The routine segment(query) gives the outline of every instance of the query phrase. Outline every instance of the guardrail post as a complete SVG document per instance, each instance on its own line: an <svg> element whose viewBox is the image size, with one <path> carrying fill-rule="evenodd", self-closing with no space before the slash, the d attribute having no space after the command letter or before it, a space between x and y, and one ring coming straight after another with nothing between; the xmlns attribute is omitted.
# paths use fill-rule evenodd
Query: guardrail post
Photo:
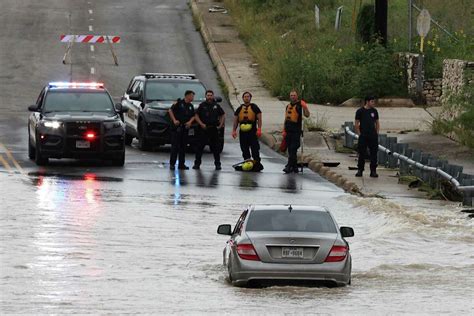
<svg viewBox="0 0 474 316"><path fill-rule="evenodd" d="M348 127L352 131L354 130L354 126L353 122L345 122L344 125L344 131L345 135L344 144L345 147L353 149L354 147L354 138L348 132L347 134L346 127Z"/></svg>
<svg viewBox="0 0 474 316"><path fill-rule="evenodd" d="M387 137L388 147L391 152L395 152L396 150L397 137ZM392 168L393 169L397 167L397 163L398 159L396 159L393 155L389 155L388 160L388 168Z"/></svg>
<svg viewBox="0 0 474 316"><path fill-rule="evenodd" d="M468 191L463 191L463 205L466 206L473 206L473 196L472 192ZM462 181L461 179L461 184L464 186L466 186L474 184L473 177L469 175L463 174Z"/></svg>
<svg viewBox="0 0 474 316"><path fill-rule="evenodd" d="M412 159L415 161L420 163L421 161L421 154L422 154L421 150L417 149L416 148L413 152ZM412 174L421 179L421 170L418 168L414 166L412 168L413 171Z"/></svg>
<svg viewBox="0 0 474 316"><path fill-rule="evenodd" d="M378 153L378 164L381 165L385 166L387 163L387 153L384 152L379 150ZM385 134L379 134L379 145L380 145L386 148L387 146L387 135Z"/></svg>
<svg viewBox="0 0 474 316"><path fill-rule="evenodd" d="M425 170L421 170L420 174L420 178L424 181L422 182L429 182L430 174L430 172ZM421 156L420 163L424 165L427 165L429 160L431 157L431 155L430 154L422 153Z"/></svg>
<svg viewBox="0 0 474 316"><path fill-rule="evenodd" d="M432 188L436 188L438 183L438 173L434 172L429 172L429 184ZM440 161L436 158L435 157L431 157L428 161L428 165L431 167L435 167L436 168L440 167Z"/></svg>
<svg viewBox="0 0 474 316"><path fill-rule="evenodd" d="M411 174L410 170L410 166L406 161L400 160L400 175L407 175ZM402 144L405 145L404 151L404 155L409 158L412 159L413 154L413 150L409 148L408 149L408 144Z"/></svg>
<svg viewBox="0 0 474 316"><path fill-rule="evenodd" d="M456 180L460 181L460 178L462 174L463 168L463 166L456 165L452 165L452 173L451 175L456 178Z"/></svg>

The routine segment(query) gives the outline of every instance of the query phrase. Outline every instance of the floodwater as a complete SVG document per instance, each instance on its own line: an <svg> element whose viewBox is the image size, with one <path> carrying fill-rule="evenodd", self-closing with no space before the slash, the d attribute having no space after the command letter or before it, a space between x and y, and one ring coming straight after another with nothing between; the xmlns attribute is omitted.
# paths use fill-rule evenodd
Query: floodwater
<svg viewBox="0 0 474 316"><path fill-rule="evenodd" d="M360 198L348 195L329 184L318 182L315 175L284 176L271 169L261 174L204 171L170 172L163 169L140 176L120 177L105 177L93 172L80 175L63 176L38 173L22 176L0 173L0 240L0 310L4 313L181 313L297 314L308 313L337 314L403 314L471 314L473 309L474 253L473 222L451 205L440 206L437 201L419 208L417 201L396 201ZM222 264L222 251L227 237L215 234L218 224L235 222L245 205L256 202L263 203L321 204L330 208L340 225L352 226L357 235L350 239L353 260L353 285L342 288L280 286L260 289L235 288L228 283Z"/></svg>

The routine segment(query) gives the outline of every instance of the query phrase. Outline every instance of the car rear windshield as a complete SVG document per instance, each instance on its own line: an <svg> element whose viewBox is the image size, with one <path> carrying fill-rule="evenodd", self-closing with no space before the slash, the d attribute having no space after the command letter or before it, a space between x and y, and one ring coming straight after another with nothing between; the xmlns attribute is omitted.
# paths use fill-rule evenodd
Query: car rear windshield
<svg viewBox="0 0 474 316"><path fill-rule="evenodd" d="M203 85L199 83L195 82L170 82L152 81L148 81L146 87L146 95L147 101L173 101L179 98L183 98L186 90L190 90L195 92L194 102L200 102L205 101L205 89Z"/></svg>
<svg viewBox="0 0 474 316"><path fill-rule="evenodd" d="M110 97L107 92L69 91L48 91L43 108L43 112L99 112L114 113L114 105Z"/></svg>
<svg viewBox="0 0 474 316"><path fill-rule="evenodd" d="M331 216L326 212L314 211L294 210L290 212L289 210L258 210L250 213L246 229L248 231L286 231L309 232L336 233L336 226Z"/></svg>

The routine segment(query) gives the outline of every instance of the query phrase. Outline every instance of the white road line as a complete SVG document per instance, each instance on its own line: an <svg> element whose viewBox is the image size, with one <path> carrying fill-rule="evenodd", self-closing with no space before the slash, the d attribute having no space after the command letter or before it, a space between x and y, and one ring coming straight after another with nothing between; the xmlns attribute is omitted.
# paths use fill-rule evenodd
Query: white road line
<svg viewBox="0 0 474 316"><path fill-rule="evenodd" d="M91 67L91 71L90 69L91 74L95 74L95 68L93 67Z"/></svg>
<svg viewBox="0 0 474 316"><path fill-rule="evenodd" d="M89 14L93 14L93 10L88 10Z"/></svg>
<svg viewBox="0 0 474 316"><path fill-rule="evenodd" d="M95 48L94 45L90 45L90 51L93 52L94 52Z"/></svg>
<svg viewBox="0 0 474 316"><path fill-rule="evenodd" d="M93 29L92 25L89 25L89 31L92 32L93 30Z"/></svg>

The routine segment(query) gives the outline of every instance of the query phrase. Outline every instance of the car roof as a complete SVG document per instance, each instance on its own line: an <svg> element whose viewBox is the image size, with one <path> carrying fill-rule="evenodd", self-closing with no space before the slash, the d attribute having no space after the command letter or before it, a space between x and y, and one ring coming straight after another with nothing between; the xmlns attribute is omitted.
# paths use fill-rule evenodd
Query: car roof
<svg viewBox="0 0 474 316"><path fill-rule="evenodd" d="M197 78L195 74L179 73L143 73L143 74L136 76L135 75L135 79L139 79L155 81L176 82L199 82L201 81Z"/></svg>
<svg viewBox="0 0 474 316"><path fill-rule="evenodd" d="M321 212L330 213L328 209L322 206L318 206L296 205L272 205L268 204L270 205L251 205L249 208L250 211L254 211L273 210L288 210L291 208L292 211L310 211Z"/></svg>

